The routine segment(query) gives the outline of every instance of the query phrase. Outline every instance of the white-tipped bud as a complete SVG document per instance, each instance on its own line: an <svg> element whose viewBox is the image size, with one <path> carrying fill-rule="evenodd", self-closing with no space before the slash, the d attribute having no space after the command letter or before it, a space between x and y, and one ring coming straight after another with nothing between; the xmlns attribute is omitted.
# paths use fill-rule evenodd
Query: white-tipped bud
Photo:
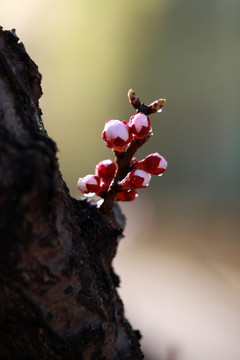
<svg viewBox="0 0 240 360"><path fill-rule="evenodd" d="M127 124L125 121L122 122L118 120L111 120L106 122L102 135L103 140L104 140L109 148L112 148L117 151L120 152L124 151L132 139L132 136Z"/></svg>
<svg viewBox="0 0 240 360"><path fill-rule="evenodd" d="M81 178L79 178L77 185L78 189L83 193L85 194L91 192L95 192L99 190L100 184L100 178L96 175L86 175L85 177Z"/></svg>
<svg viewBox="0 0 240 360"><path fill-rule="evenodd" d="M151 126L150 122L149 117L142 113L139 113L131 117L128 125L132 133L134 138L139 139L145 138L149 133L151 130Z"/></svg>

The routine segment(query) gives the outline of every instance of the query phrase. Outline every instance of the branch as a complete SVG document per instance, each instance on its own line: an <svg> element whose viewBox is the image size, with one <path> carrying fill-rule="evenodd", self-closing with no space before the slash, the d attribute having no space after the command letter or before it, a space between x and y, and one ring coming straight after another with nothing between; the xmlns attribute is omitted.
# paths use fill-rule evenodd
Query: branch
<svg viewBox="0 0 240 360"><path fill-rule="evenodd" d="M120 189L119 186L120 181L124 179L129 172L134 168L134 164L132 163L134 155L139 148L147 142L152 135L152 132L149 121L149 126L148 133L141 137L133 138L131 142L122 152L114 151L115 155L115 160L117 165L117 169L116 174L113 179L111 186L100 196L104 198L104 200L100 208L103 213L108 213L112 211L118 193ZM155 101L149 105L142 103L139 98L131 88L128 93L128 98L131 105L133 106L137 113L141 113L147 116L156 112L161 112L163 106L166 102L166 99L159 99Z"/></svg>

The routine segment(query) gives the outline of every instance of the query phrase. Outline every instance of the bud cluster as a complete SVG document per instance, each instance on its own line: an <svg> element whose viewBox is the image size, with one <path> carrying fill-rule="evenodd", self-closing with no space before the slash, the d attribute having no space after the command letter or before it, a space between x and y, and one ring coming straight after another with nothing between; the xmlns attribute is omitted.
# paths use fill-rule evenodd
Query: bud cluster
<svg viewBox="0 0 240 360"><path fill-rule="evenodd" d="M150 120L148 115L152 113L161 111L162 107L166 101L165 99L160 99L147 106L141 102L134 92L131 89L128 94L129 100L132 105L137 111L135 115L129 118L129 122L116 120L106 121L102 134L102 138L108 147L114 151L115 157L115 163L111 160L103 160L96 166L94 175L88 175L78 180L78 189L84 194L96 194L104 199L102 206L103 211L111 212L114 201L133 201L137 196L137 189L148 187L152 175L160 175L166 170L167 162L158 152L149 155L141 161L137 161L133 156L137 150L149 139L152 134L152 130Z"/></svg>

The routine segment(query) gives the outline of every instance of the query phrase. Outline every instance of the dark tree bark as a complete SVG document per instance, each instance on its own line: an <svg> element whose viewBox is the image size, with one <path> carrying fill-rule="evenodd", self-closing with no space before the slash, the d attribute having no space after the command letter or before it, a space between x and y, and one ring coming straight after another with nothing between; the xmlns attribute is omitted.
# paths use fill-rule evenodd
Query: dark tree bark
<svg viewBox="0 0 240 360"><path fill-rule="evenodd" d="M133 331L130 325L124 317L123 305L116 290L119 280L111 265L116 252L119 239L122 235L122 228L114 219L113 214L107 215L103 214L94 206L85 201L78 201L70 197L69 192L60 174L56 154L56 144L48 136L43 126L38 101L42 93L40 84L41 78L36 65L29 57L13 31L4 31L0 27L0 351L1 359L64 359L91 360L144 359L139 344L139 331Z"/></svg>

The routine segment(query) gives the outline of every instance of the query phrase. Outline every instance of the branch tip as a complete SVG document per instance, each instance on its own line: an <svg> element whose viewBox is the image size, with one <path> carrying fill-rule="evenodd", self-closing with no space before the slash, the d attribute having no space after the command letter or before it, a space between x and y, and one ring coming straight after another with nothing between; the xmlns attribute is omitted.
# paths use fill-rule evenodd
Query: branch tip
<svg viewBox="0 0 240 360"><path fill-rule="evenodd" d="M131 105L136 109L138 109L139 108L141 104L140 100L136 94L131 88L128 92L128 98Z"/></svg>
<svg viewBox="0 0 240 360"><path fill-rule="evenodd" d="M147 107L150 115L151 114L152 114L156 112L160 112L162 108L165 104L166 103L166 99L160 99L156 100Z"/></svg>

